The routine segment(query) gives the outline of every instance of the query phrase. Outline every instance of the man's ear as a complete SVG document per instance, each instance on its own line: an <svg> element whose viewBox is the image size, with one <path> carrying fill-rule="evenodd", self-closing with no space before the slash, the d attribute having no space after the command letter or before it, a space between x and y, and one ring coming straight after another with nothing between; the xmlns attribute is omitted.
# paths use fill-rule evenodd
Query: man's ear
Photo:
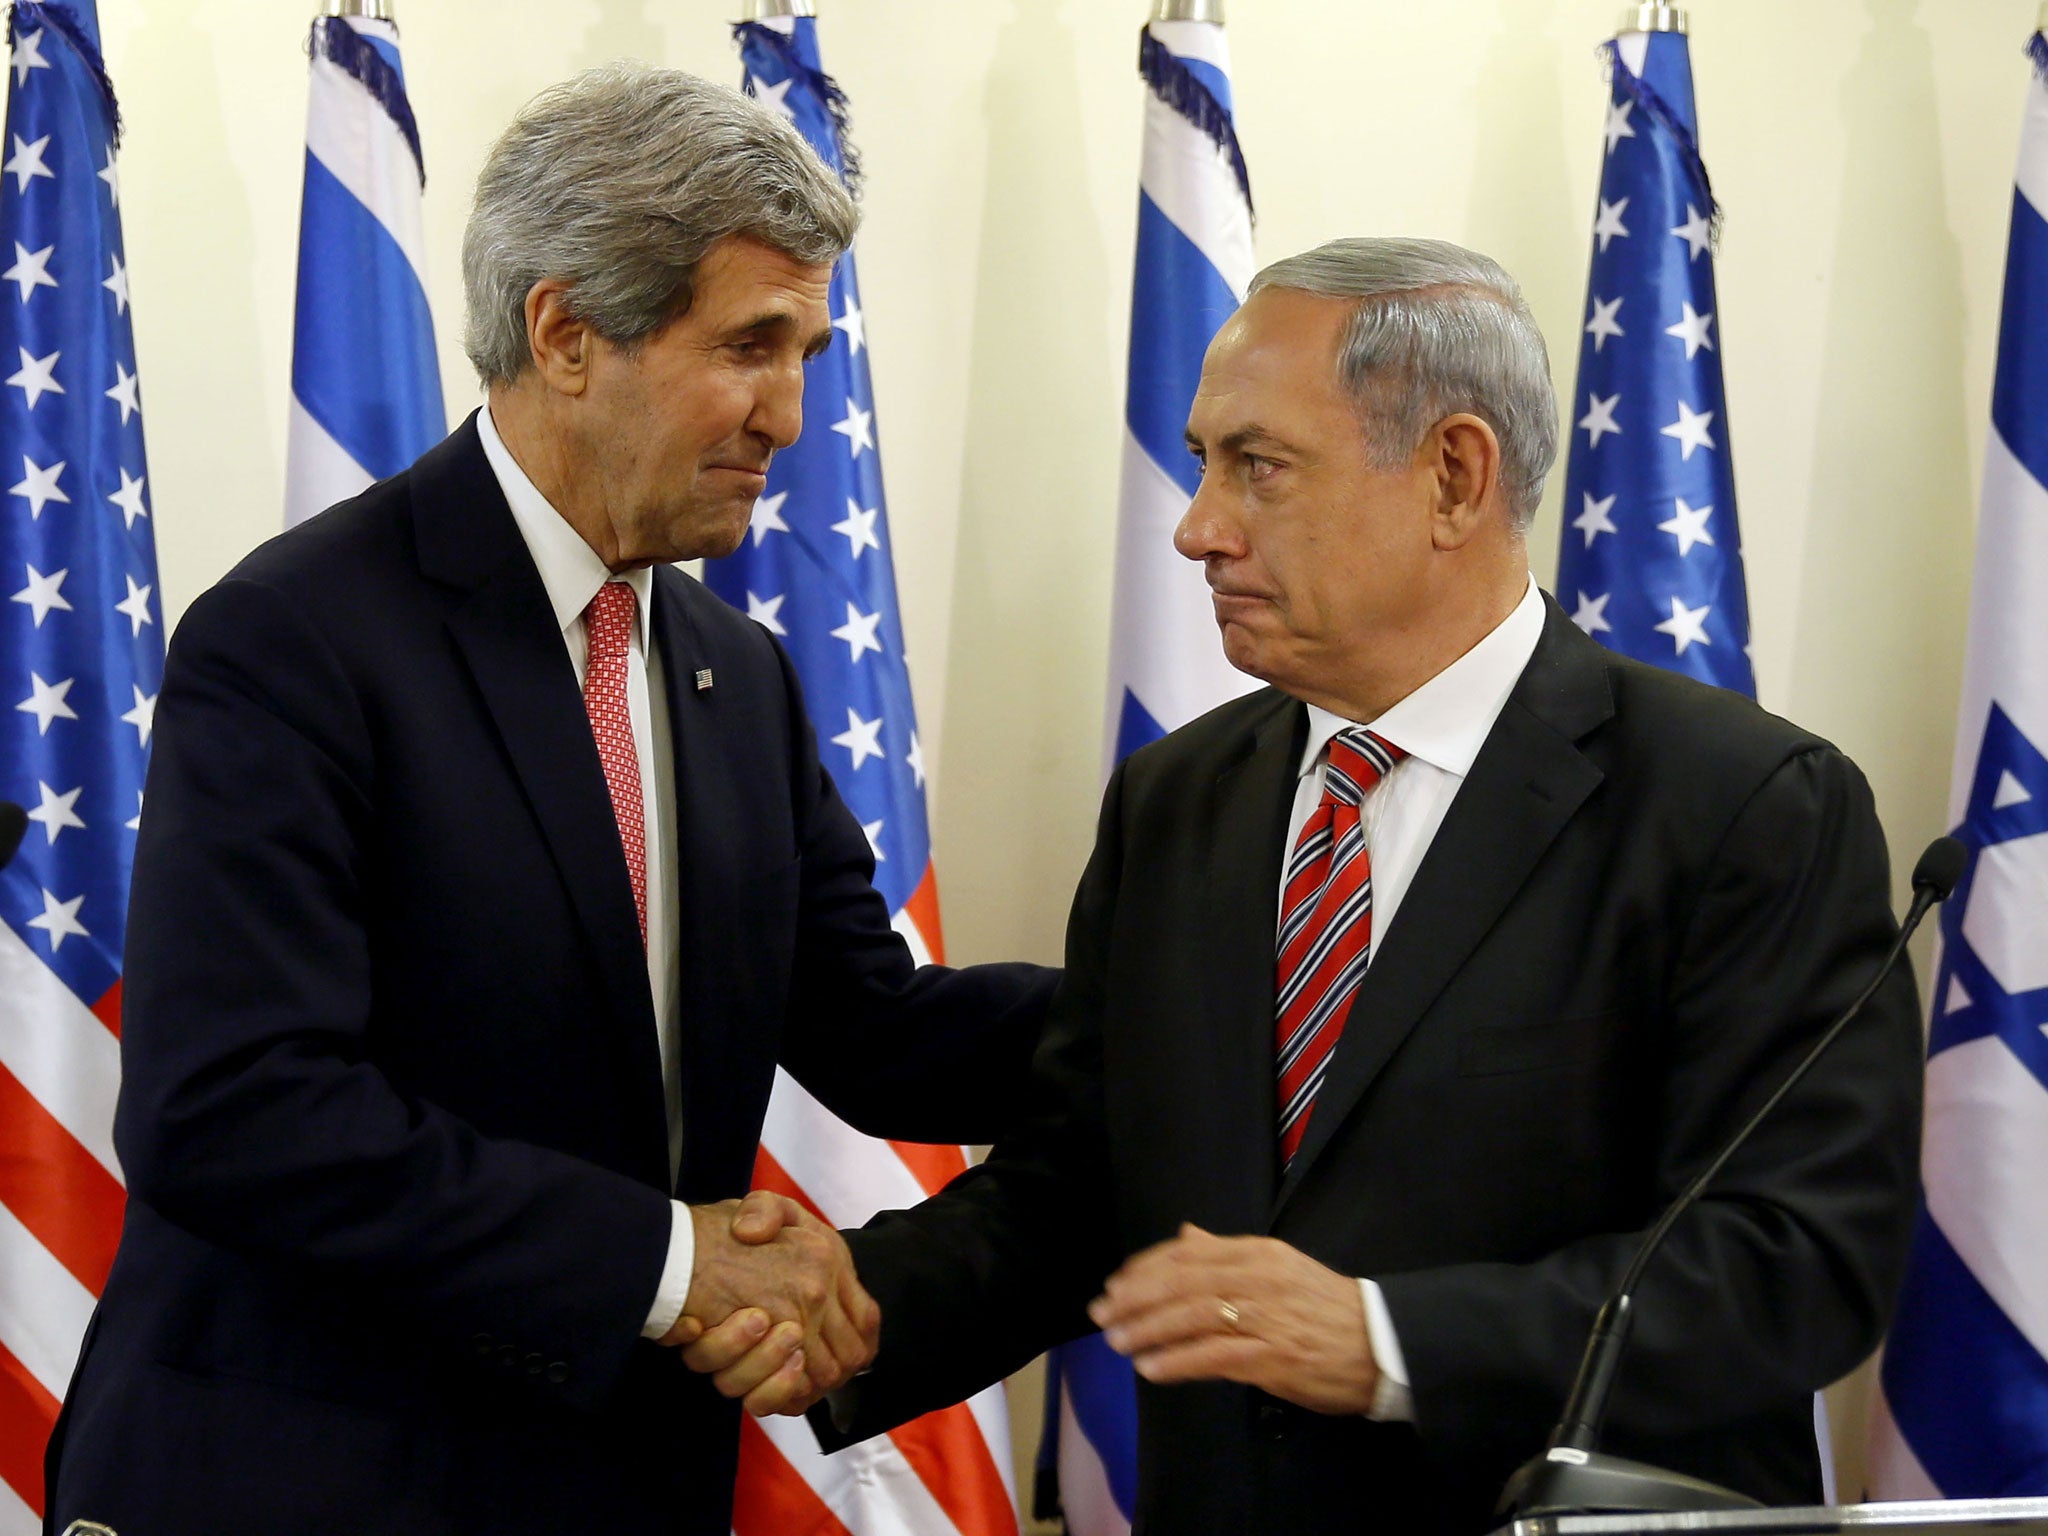
<svg viewBox="0 0 2048 1536"><path fill-rule="evenodd" d="M544 278L530 287L523 305L531 359L542 383L559 394L580 396L587 387L596 336L587 323L573 316L568 301L569 285L559 278Z"/></svg>
<svg viewBox="0 0 2048 1536"><path fill-rule="evenodd" d="M1432 520L1432 539L1436 548L1447 551L1461 548L1492 518L1497 517L1502 492L1500 443L1491 425L1471 413L1458 413L1441 420L1431 431L1426 450L1433 458L1437 481L1437 503Z"/></svg>

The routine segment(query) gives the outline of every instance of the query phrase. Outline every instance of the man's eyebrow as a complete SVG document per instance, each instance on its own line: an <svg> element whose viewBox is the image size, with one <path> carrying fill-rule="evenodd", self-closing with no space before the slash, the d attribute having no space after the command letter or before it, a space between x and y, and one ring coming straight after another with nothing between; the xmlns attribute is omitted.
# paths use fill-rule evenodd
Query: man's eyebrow
<svg viewBox="0 0 2048 1536"><path fill-rule="evenodd" d="M1290 452L1300 452L1295 445L1267 428L1257 424L1249 424L1224 435L1216 444L1220 451L1235 453L1257 448L1276 448ZM1191 428L1184 431L1184 439L1190 451L1200 453L1205 451L1201 440Z"/></svg>

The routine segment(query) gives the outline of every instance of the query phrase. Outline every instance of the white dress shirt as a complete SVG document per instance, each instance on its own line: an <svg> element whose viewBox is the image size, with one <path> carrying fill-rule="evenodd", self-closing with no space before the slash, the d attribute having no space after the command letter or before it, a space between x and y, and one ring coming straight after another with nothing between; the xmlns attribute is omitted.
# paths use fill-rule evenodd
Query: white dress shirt
<svg viewBox="0 0 2048 1536"><path fill-rule="evenodd" d="M674 759L660 651L651 644L652 569L642 567L615 578L597 554L535 487L504 445L487 405L477 416L483 449L540 575L580 687L587 672L588 642L583 613L607 580L620 580L634 590L637 609L628 658L628 704L641 783L646 851L647 969L663 1078L671 1186L679 1170L682 1145L678 977L675 969L680 935L671 872L676 867ZM694 1234L687 1206L672 1201L671 1239L664 1270L642 1334L658 1339L679 1317L687 1294L694 1260Z"/></svg>
<svg viewBox="0 0 2048 1536"><path fill-rule="evenodd" d="M1451 804L1536 647L1544 622L1544 603L1532 577L1521 601L1505 620L1456 661L1372 721L1357 723L1314 705L1308 706L1309 725L1286 843L1281 852L1281 889L1285 889L1285 869L1302 829L1322 799L1329 740L1359 723L1407 753L1360 802L1371 866L1373 929L1369 965ZM1370 1417L1383 1420L1411 1420L1414 1412L1404 1356L1378 1283L1361 1279L1368 1332L1380 1373Z"/></svg>

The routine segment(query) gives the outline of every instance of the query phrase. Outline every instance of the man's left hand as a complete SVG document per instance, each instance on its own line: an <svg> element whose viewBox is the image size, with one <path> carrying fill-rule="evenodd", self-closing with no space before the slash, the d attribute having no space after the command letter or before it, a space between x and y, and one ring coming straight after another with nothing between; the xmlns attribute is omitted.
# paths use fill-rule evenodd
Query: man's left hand
<svg viewBox="0 0 2048 1536"><path fill-rule="evenodd" d="M1088 1312L1113 1348L1132 1358L1138 1374L1158 1384L1217 1379L1242 1382L1319 1413L1364 1415L1372 1406L1379 1372L1370 1344L1360 1283L1323 1266L1288 1244L1266 1237L1219 1237L1185 1223L1176 1237L1133 1256L1112 1276Z"/></svg>

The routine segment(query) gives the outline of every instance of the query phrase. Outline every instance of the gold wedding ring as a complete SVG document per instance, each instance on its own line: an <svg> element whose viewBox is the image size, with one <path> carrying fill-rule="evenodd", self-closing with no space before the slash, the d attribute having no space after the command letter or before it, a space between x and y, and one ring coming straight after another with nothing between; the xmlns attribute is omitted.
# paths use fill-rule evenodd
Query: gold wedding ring
<svg viewBox="0 0 2048 1536"><path fill-rule="evenodd" d="M1225 1329L1232 1332L1239 1332L1241 1325L1241 1315L1237 1305L1227 1300L1222 1300L1219 1304L1220 1318Z"/></svg>

